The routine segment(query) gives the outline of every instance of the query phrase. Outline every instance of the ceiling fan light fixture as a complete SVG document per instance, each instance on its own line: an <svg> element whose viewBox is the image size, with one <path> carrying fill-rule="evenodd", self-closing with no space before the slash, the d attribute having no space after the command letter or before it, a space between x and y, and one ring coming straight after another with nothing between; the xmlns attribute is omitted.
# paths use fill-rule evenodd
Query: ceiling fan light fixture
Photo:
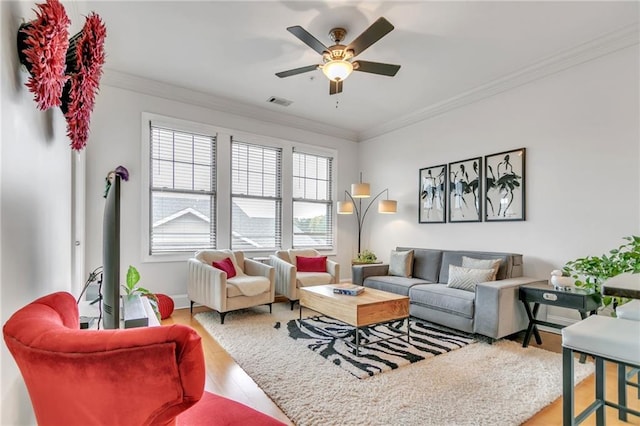
<svg viewBox="0 0 640 426"><path fill-rule="evenodd" d="M332 60L322 65L322 70L329 80L336 81L343 81L350 75L353 70L353 65L349 61L341 60Z"/></svg>

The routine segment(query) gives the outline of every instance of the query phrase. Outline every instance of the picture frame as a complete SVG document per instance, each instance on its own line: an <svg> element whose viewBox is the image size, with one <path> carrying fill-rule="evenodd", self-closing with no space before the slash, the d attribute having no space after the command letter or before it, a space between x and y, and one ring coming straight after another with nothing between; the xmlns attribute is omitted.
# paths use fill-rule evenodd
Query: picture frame
<svg viewBox="0 0 640 426"><path fill-rule="evenodd" d="M476 157L466 160L449 163L448 168L448 219L450 223L469 222L482 222L482 188L483 176L482 157Z"/></svg>
<svg viewBox="0 0 640 426"><path fill-rule="evenodd" d="M485 221L489 222L498 221L525 221L525 185L526 147L485 156Z"/></svg>
<svg viewBox="0 0 640 426"><path fill-rule="evenodd" d="M446 223L447 201L446 191L447 177L447 164L443 164L436 166L421 168L419 172L418 201L418 223Z"/></svg>

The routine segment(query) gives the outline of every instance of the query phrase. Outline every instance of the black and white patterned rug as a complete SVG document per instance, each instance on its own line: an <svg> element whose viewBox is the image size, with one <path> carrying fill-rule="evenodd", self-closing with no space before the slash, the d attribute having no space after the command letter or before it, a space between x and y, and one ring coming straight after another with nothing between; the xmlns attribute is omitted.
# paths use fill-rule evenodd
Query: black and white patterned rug
<svg viewBox="0 0 640 426"><path fill-rule="evenodd" d="M359 378L366 378L382 372L388 371L461 348L475 341L473 337L463 333L441 328L410 318L410 339L407 343L406 329L407 323L406 319L360 329L360 343L359 356L356 356L355 341L355 328L337 320L324 316L305 318L301 323L298 319L287 321L285 330L291 338ZM281 327L279 322L275 328Z"/></svg>

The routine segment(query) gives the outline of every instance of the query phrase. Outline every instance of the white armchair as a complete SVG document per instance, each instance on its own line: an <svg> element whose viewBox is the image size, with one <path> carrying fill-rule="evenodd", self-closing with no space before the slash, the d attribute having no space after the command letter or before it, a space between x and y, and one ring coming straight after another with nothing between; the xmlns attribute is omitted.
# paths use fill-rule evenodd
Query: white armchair
<svg viewBox="0 0 640 426"><path fill-rule="evenodd" d="M296 301L300 299L298 289L301 287L338 283L340 279L340 266L337 262L327 259L326 262L326 268L324 272L298 272L296 266L296 256L313 257L321 256L319 252L313 249L302 249L296 250L292 249L287 251L276 251L275 255L270 256L270 265L275 268L275 285L277 293L286 297L290 300L292 311Z"/></svg>
<svg viewBox="0 0 640 426"><path fill-rule="evenodd" d="M274 276L274 267L249 259L245 259L243 252L227 250L203 250L197 252L194 257L188 260L188 296L190 300L191 314L195 302L218 311L223 325L226 312L262 305L269 305L270 314L275 295ZM221 261L230 257L237 274L232 278L227 278L227 273L212 266L213 261Z"/></svg>

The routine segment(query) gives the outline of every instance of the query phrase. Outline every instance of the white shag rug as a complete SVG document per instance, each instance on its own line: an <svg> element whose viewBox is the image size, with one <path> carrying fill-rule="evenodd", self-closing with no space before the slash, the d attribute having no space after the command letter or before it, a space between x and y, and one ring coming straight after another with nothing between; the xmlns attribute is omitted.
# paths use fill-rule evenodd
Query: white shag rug
<svg viewBox="0 0 640 426"><path fill-rule="evenodd" d="M289 337L285 327L275 325L298 317L298 310L290 311L288 303L273 304L273 314L269 314L264 307L228 313L223 326L216 312L197 313L195 317L296 425L520 425L562 394L562 355L532 347L524 348L517 342L501 340L493 344L473 343L460 349L365 379L359 379ZM576 384L593 372L593 364L576 364Z"/></svg>

